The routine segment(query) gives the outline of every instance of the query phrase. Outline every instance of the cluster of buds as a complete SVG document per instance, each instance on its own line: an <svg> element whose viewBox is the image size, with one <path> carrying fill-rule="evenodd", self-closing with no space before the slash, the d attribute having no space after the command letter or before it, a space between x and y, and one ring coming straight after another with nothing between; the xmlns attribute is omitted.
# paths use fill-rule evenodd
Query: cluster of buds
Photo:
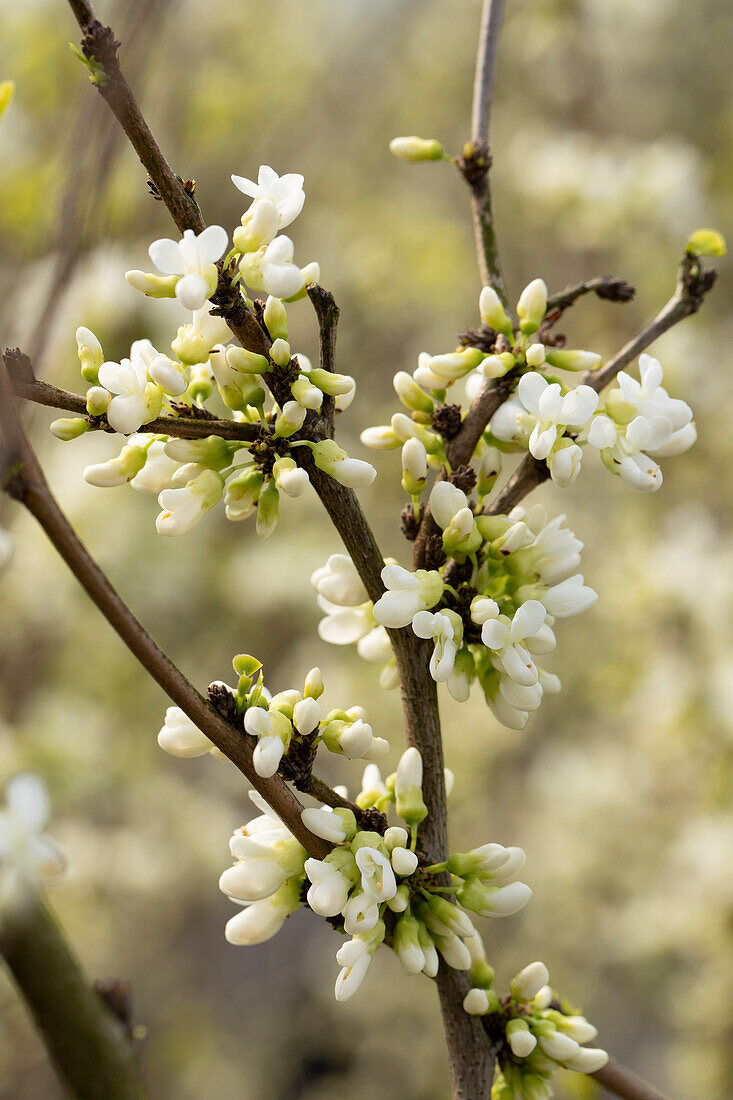
<svg viewBox="0 0 733 1100"><path fill-rule="evenodd" d="M239 678L236 688L218 681L208 687L211 701L231 723L240 727L254 740L253 765L258 775L267 779L279 771L289 778L300 780L309 776L318 745L322 743L330 752L350 758L377 760L390 751L386 739L375 736L366 711L360 707L332 710L324 716L319 700L325 689L320 669L314 667L306 675L302 691L290 689L272 695L264 685L261 662L247 654L239 654L233 660L233 667ZM170 754L179 757L195 757L210 753L222 757L207 736L177 707L169 707L158 737L159 746Z"/></svg>
<svg viewBox="0 0 733 1100"><path fill-rule="evenodd" d="M338 1001L350 998L361 985L374 954L390 932L393 949L406 973L436 976L441 955L449 967L469 971L474 965L480 940L466 910L485 916L507 916L520 910L532 894L526 884L512 881L525 860L522 850L491 843L467 853L456 853L443 863L431 864L419 853L418 830L428 813L422 797L422 758L412 747L401 756L396 772L383 781L376 765L367 766L356 805L360 813L377 810L377 820L393 806L402 823L378 831L362 828L354 810L347 807L313 807L301 812L308 829L334 846L324 860L310 858L270 810L253 795L265 813L233 834L229 847L237 862L223 873L219 886L233 900L247 907L227 923L226 936L231 943L250 945L271 938L301 901L351 936L335 955L341 967L334 990ZM460 905L449 899L453 893Z"/></svg>
<svg viewBox="0 0 733 1100"><path fill-rule="evenodd" d="M338 412L347 408L355 394L354 378L314 367L305 355L290 353L286 303L303 297L307 285L320 277L316 264L301 270L292 265L292 242L274 235L296 217L304 203L303 177L295 174L279 177L268 166L261 166L258 184L233 176L236 186L254 199L234 237L234 248L224 261L224 272L229 278L233 259L239 255L239 273L230 278L231 287L257 315L268 343L267 356L233 345L227 322L213 310L210 299L220 282L219 263L229 241L224 228L212 225L196 235L188 229L180 241L162 239L150 245L150 256L162 275L130 270L125 278L136 289L153 298L173 297L192 312L192 322L180 325L167 353L159 352L148 339L134 341L129 356L117 362L106 360L100 341L87 327L76 330L82 377L89 384L86 395L87 417L59 418L50 427L57 438L69 441L100 425L130 437L117 457L85 469L85 480L103 488L128 483L138 490L156 493L162 510L155 523L160 534L175 535L188 531L223 498L228 519L242 520L256 513L258 536L267 538L277 526L281 495L298 498L310 484L307 472L296 462L297 446L310 448L315 466L352 489L369 485L377 474L369 463L351 458L331 438L316 443L296 437L310 412L318 413L326 396ZM201 417L212 413L207 403L213 399L237 422L257 426L254 442L231 442L216 436L198 440L184 440L139 431L158 417ZM240 288L242 278L251 289L268 293L267 301L253 303Z"/></svg>
<svg viewBox="0 0 733 1100"><path fill-rule="evenodd" d="M500 997L493 988L493 970L480 963L471 968L472 987L464 1001L464 1008L469 1014L483 1017L484 1026L496 1052L497 1070L491 1094L492 1100L550 1100L553 1094L552 1079L558 1067L582 1073L595 1073L608 1062L606 1051L582 1045L596 1038L597 1029L584 1017L557 998L548 984L549 974L543 962L533 962L512 979L509 994Z"/></svg>
<svg viewBox="0 0 733 1100"><path fill-rule="evenodd" d="M318 627L322 639L337 644L354 643L364 659L385 662L379 682L388 689L395 681L394 664L387 629L411 628L417 636L434 641L430 670L435 682L445 682L455 700L466 701L473 679L477 679L496 718L511 728L523 728L546 694L560 691L560 679L540 666L539 659L555 650L555 621L587 610L598 597L577 572L583 543L564 525L564 515L548 521L544 507L516 508L507 516L478 515L464 492L447 480L436 483L429 497L431 512L441 531L445 563L435 569L413 571L390 562L381 573L386 592L374 605L369 600L350 559L336 554L312 578L321 608L327 613Z"/></svg>
<svg viewBox="0 0 733 1100"><path fill-rule="evenodd" d="M44 831L50 815L48 795L42 780L31 774L19 774L9 781L5 790L5 805L0 811L0 928L2 924L2 912L5 907L22 903L27 892L39 886L49 886L59 881L67 867L66 857L59 847Z"/></svg>

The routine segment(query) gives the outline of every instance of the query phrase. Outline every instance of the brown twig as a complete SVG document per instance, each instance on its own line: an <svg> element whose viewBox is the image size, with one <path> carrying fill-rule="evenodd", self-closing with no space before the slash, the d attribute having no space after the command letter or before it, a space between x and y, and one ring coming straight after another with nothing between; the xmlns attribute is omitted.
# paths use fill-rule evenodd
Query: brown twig
<svg viewBox="0 0 733 1100"><path fill-rule="evenodd" d="M51 1059L72 1096L81 1100L141 1100L143 1095L134 1047L123 1026L90 985L62 930L39 894L29 892L15 903L4 906L0 935L0 955L43 1037Z"/></svg>
<svg viewBox="0 0 733 1100"><path fill-rule="evenodd" d="M493 217L489 173L491 162L489 151L489 126L494 83L495 62L504 9L505 0L484 0L475 73L471 125L471 141L458 165L471 190L471 206L480 272L483 285L490 285L496 290L505 306L509 300L501 267Z"/></svg>
<svg viewBox="0 0 733 1100"><path fill-rule="evenodd" d="M215 435L226 439L251 442L259 437L261 430L257 425L213 418L199 418L193 417L160 417L143 425L140 430L152 434L160 434L189 439L201 438ZM17 397L48 407L70 412L87 419L91 430L112 431L103 418L88 417L85 399L81 395L61 389L39 380L23 381L15 366L21 357L28 362L27 357L16 351L10 352L6 351L6 363L10 360L13 391Z"/></svg>
<svg viewBox="0 0 733 1100"><path fill-rule="evenodd" d="M603 1088L624 1100L669 1100L662 1093L612 1057L604 1068L591 1075Z"/></svg>
<svg viewBox="0 0 733 1100"><path fill-rule="evenodd" d="M557 310L558 316L572 305L581 297L594 292L600 299L624 303L632 300L635 294L635 288L622 279L608 276L598 276L567 287L563 290L548 297L547 306L547 314L554 314Z"/></svg>
<svg viewBox="0 0 733 1100"><path fill-rule="evenodd" d="M315 284L308 288L308 295L313 305L319 324L320 367L332 374L335 369L335 354L336 332L339 316L339 309L332 294L319 285ZM332 439L334 432L335 408L335 398L324 395L320 418L326 436Z"/></svg>
<svg viewBox="0 0 733 1100"><path fill-rule="evenodd" d="M0 369L0 422L4 443L0 465L0 483L7 493L23 504L39 523L62 558L90 597L133 654L169 697L238 768L282 819L293 834L310 853L321 858L330 849L328 845L305 828L300 817L302 806L284 782L277 778L264 780L255 773L249 740L226 722L189 682L158 646L127 606L91 557L62 512L52 494L16 413L8 374L3 363Z"/></svg>

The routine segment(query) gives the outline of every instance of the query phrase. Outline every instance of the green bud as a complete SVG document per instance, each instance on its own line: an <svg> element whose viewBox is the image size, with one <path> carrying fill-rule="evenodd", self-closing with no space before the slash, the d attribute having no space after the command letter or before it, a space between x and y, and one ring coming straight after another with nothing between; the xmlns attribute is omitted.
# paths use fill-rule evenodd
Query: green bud
<svg viewBox="0 0 733 1100"><path fill-rule="evenodd" d="M410 163L418 163L423 161L440 160L447 156L441 143L435 139L426 139L415 136L395 137L390 143L389 148L393 155Z"/></svg>
<svg viewBox="0 0 733 1100"><path fill-rule="evenodd" d="M207 364L199 364L194 366L190 370L190 380L187 392L193 401L198 402L205 402L211 395L213 391L213 385Z"/></svg>
<svg viewBox="0 0 733 1100"><path fill-rule="evenodd" d="M401 371L394 375L393 385L398 398L405 407L413 411L423 412L430 415L434 412L435 404L433 400L418 384L408 372Z"/></svg>
<svg viewBox="0 0 733 1100"><path fill-rule="evenodd" d="M269 334L273 341L278 339L287 340L288 336L288 329L287 312L281 300L273 296L269 296L266 301L263 318Z"/></svg>
<svg viewBox="0 0 733 1100"><path fill-rule="evenodd" d="M91 426L87 420L83 418L61 418L54 421L50 424L50 430L55 437L62 441L69 441L79 437L89 431Z"/></svg>
<svg viewBox="0 0 733 1100"><path fill-rule="evenodd" d="M306 674L304 686L304 697L309 698L309 697L317 699L322 695L325 689L322 674L320 668L315 667Z"/></svg>
<svg viewBox="0 0 733 1100"><path fill-rule="evenodd" d="M109 405L111 399L111 395L104 387L93 386L87 391L86 398L86 408L90 416L102 416L106 411Z"/></svg>
<svg viewBox="0 0 733 1100"><path fill-rule="evenodd" d="M551 348L546 350L546 361L556 368L569 371L580 371L593 370L598 367L602 359L601 355L587 351Z"/></svg>
<svg viewBox="0 0 733 1100"><path fill-rule="evenodd" d="M261 538L268 538L276 528L279 518L279 492L272 477L266 481L258 499L256 527L257 535Z"/></svg>
<svg viewBox="0 0 733 1100"><path fill-rule="evenodd" d="M354 385L354 381L351 377L340 374L330 372L320 368L315 368L307 373L307 375L311 382L326 395L333 397L349 393Z"/></svg>
<svg viewBox="0 0 733 1100"><path fill-rule="evenodd" d="M240 373L260 375L264 374L272 368L270 362L263 356L240 347L231 346L226 349L226 358L230 369L236 373Z"/></svg>
<svg viewBox="0 0 733 1100"><path fill-rule="evenodd" d="M483 323L497 332L505 335L511 339L513 335L513 327L502 302L498 294L493 287L486 286L482 289L479 301L480 316Z"/></svg>
<svg viewBox="0 0 733 1100"><path fill-rule="evenodd" d="M472 964L470 971L472 985L476 987L488 990L493 983L495 975L492 967L484 960L479 960ZM495 993L497 1008L499 1003L498 997Z"/></svg>
<svg viewBox="0 0 733 1100"><path fill-rule="evenodd" d="M723 256L727 253L726 241L721 233L713 229L699 229L690 236L686 246L686 252L702 257L718 257Z"/></svg>
<svg viewBox="0 0 733 1100"><path fill-rule="evenodd" d="M517 304L517 314L519 318L521 332L525 335L530 335L538 330L543 319L547 308L547 287L542 279L536 279L529 283L522 293Z"/></svg>
<svg viewBox="0 0 733 1100"><path fill-rule="evenodd" d="M99 369L104 361L104 356L101 344L95 335L87 328L82 326L77 329L76 336L78 354L81 366L81 374L85 381L95 386L98 382L98 375Z"/></svg>
<svg viewBox="0 0 733 1100"><path fill-rule="evenodd" d="M179 275L160 276L138 270L131 270L125 273L125 278L130 286L149 297L157 299L170 298L175 298L176 286L179 280Z"/></svg>

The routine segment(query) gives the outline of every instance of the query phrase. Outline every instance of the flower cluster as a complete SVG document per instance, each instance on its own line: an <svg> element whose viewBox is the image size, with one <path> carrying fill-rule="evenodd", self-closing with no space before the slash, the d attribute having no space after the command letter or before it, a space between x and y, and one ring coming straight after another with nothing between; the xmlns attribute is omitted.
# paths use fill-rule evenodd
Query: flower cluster
<svg viewBox="0 0 733 1100"><path fill-rule="evenodd" d="M264 685L261 662L249 655L241 654L234 658L233 667L239 678L236 689L219 681L209 686L209 697L231 723L243 729L253 740L253 765L258 775L268 779L281 769L289 779L309 774L318 745L322 743L330 752L350 758L376 760L389 751L388 741L374 735L365 710L357 705L346 710L333 709L324 716L319 700L325 689L320 669L312 668L306 676L302 692L294 688L272 695ZM208 738L179 707L169 707L158 737L159 746L171 755L189 758L211 753L225 759Z"/></svg>
<svg viewBox="0 0 733 1100"><path fill-rule="evenodd" d="M558 1067L582 1073L594 1073L608 1062L608 1054L601 1049L582 1046L596 1037L597 1029L582 1016L557 999L548 984L549 974L544 963L536 962L527 966L511 980L509 995L501 997L492 989L493 971L485 966L472 966L471 975L474 986L464 999L464 1009L470 1014L483 1017L484 1025L497 1053L497 1070L491 1094L492 1100L548 1100L553 1095L552 1078Z"/></svg>
<svg viewBox="0 0 733 1100"><path fill-rule="evenodd" d="M640 355L639 360L640 382L622 370L617 376L618 384L606 396L604 409L593 418L587 434L588 442L599 450L603 462L611 472L618 475L632 489L642 492L656 491L662 485L662 471L652 455L659 457L675 456L688 450L696 441L696 429L692 419L692 411L684 401L670 397L662 385L663 371L659 361L647 355Z"/></svg>
<svg viewBox="0 0 733 1100"><path fill-rule="evenodd" d="M20 774L11 779L5 790L5 806L0 811L0 926L2 922L2 909L22 898L24 890L40 885L49 885L59 881L66 869L66 859L60 847L44 833L50 812L47 791L41 780L32 774Z"/></svg>
<svg viewBox="0 0 733 1100"><path fill-rule="evenodd" d="M532 711L538 708L544 695L560 690L559 678L541 667L538 659L555 649L555 621L587 610L598 597L577 572L583 543L565 526L562 514L549 521L543 506L517 507L507 516L476 515L465 493L447 480L436 483L429 497L431 512L441 531L446 560L438 569L410 571L396 564L388 564L381 573L386 593L372 606L351 562L345 555L334 555L312 578L324 616L318 628L322 639L338 644L355 643L362 658L386 662L381 675L382 686L391 687L396 676L387 629L411 628L417 636L435 642L430 668L434 680L445 683L455 700L466 701L472 681L477 678L496 717L511 728L524 728Z"/></svg>
<svg viewBox="0 0 733 1100"><path fill-rule="evenodd" d="M512 394L497 408L473 455L479 462L479 491L482 496L490 490L501 469L501 450L527 450L535 459L546 462L552 480L561 487L568 487L580 473L583 447L588 443L600 450L604 464L637 491L651 491L661 486L661 471L650 454L660 457L679 454L691 447L696 437L691 411L685 402L670 397L661 385L662 369L658 361L644 354L639 359L641 382L620 371L619 386L610 391L600 412L598 391L587 384L569 387L552 372L592 371L602 362L598 353L555 346L547 304L547 288L542 279L535 279L523 290L516 307L519 324L515 328L494 288L484 286L480 298L481 328L464 333L463 343L451 352L435 355L422 353L414 373L398 372L394 378L395 392L407 411L394 414L389 425L366 428L361 441L377 451L402 447L403 487L415 503L427 484L428 467L438 468L446 462L446 445L461 429L461 407L446 404L448 390L456 381L465 380L468 399L476 397L485 380L503 379Z"/></svg>
<svg viewBox="0 0 733 1100"><path fill-rule="evenodd" d="M231 943L249 945L262 942L278 932L286 917L304 900L313 911L337 923L350 938L335 955L341 968L334 991L338 1000L348 1000L361 985L373 956L390 930L392 947L406 973L436 976L440 954L448 965L463 971L472 967L480 940L465 909L482 916L509 916L524 907L532 892L524 883L513 881L524 862L523 850L490 843L467 853L457 853L441 864L428 864L418 850L418 827L428 814L422 796L422 758L412 747L402 755L396 772L383 782L376 764L367 766L356 805L361 813L377 810L375 825L393 804L404 825L387 826L383 832L362 828L352 808L313 807L302 811L303 824L334 847L323 860L311 858L259 797L251 795L264 814L235 832L229 845L236 862L221 875L220 889L245 909L227 923L225 935ZM448 899L454 893L459 905Z"/></svg>
<svg viewBox="0 0 733 1100"><path fill-rule="evenodd" d="M187 229L180 241L164 239L152 243L149 256L162 275L130 270L126 277L131 286L152 298L174 297L193 314L190 322L180 326L168 352L161 352L147 339L134 341L129 356L117 362L106 359L98 338L86 327L77 329L77 344L82 376L89 386L86 395L87 417L56 419L50 428L58 438L69 441L96 427L107 427L130 438L115 459L86 468L85 480L99 487L112 487L129 482L138 490L157 494L161 510L155 525L162 535L176 535L188 531L223 498L227 519L243 520L256 512L258 536L267 538L277 526L281 495L298 498L310 484L307 472L296 462L296 447L310 448L315 466L342 483L354 488L370 484L376 474L371 464L349 457L331 438L316 442L295 438L310 412L315 417L328 397L337 412L347 408L355 394L354 378L314 367L305 355L290 352L286 304L305 296L307 286L320 277L317 263L300 269L294 266L292 241L276 233L296 218L304 203L303 176L292 174L280 177L267 166L261 166L258 183L234 176L235 185L254 200L233 235L234 247L223 260L229 237L221 226L210 226L197 235ZM139 431L160 417L210 418L212 401L235 422L254 426L253 440L229 440L216 435L193 440ZM231 330L210 302L222 283L255 313L268 349L267 356L233 344ZM249 300L243 285L268 295L264 302Z"/></svg>

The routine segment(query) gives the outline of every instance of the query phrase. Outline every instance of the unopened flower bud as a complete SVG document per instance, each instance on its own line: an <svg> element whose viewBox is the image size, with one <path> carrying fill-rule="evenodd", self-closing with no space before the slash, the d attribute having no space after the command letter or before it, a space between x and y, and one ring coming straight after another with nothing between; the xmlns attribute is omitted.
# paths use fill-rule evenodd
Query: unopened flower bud
<svg viewBox="0 0 733 1100"><path fill-rule="evenodd" d="M410 374L403 370L394 375L393 384L396 394L405 407L413 411L420 411L430 414L434 411L434 401L417 383Z"/></svg>
<svg viewBox="0 0 733 1100"><path fill-rule="evenodd" d="M240 347L231 346L226 349L226 361L232 371L239 373L262 375L271 369L270 364L265 357Z"/></svg>
<svg viewBox="0 0 733 1100"><path fill-rule="evenodd" d="M269 334L273 341L278 339L287 340L288 336L288 331L287 312L281 300L271 295L267 299L263 313L263 318Z"/></svg>
<svg viewBox="0 0 733 1100"><path fill-rule="evenodd" d="M111 400L111 394L105 388L98 386L92 386L87 390L86 397L86 403L87 411L90 416L102 416L105 412Z"/></svg>
<svg viewBox="0 0 733 1100"><path fill-rule="evenodd" d="M497 332L512 338L513 334L512 325L499 296L493 287L486 286L482 289L479 301L480 316L483 323Z"/></svg>
<svg viewBox="0 0 733 1100"><path fill-rule="evenodd" d="M292 400L285 403L282 410L281 414L277 416L275 423L275 434L281 437L288 438L298 431L302 426L306 416L306 409L296 401Z"/></svg>
<svg viewBox="0 0 733 1100"><path fill-rule="evenodd" d="M104 361L104 356L101 344L95 335L87 328L82 326L77 329L76 336L78 354L81 366L81 374L85 381L93 385L97 385L99 369Z"/></svg>
<svg viewBox="0 0 733 1100"><path fill-rule="evenodd" d="M495 447L488 447L482 456L477 479L477 489L478 495L482 497L488 494L492 489L497 478L501 472L502 466L502 456L500 451Z"/></svg>
<svg viewBox="0 0 733 1100"><path fill-rule="evenodd" d="M84 434L89 430L91 426L87 420L83 418L61 418L54 421L50 424L50 430L55 437L62 441L69 441L78 437Z"/></svg>
<svg viewBox="0 0 733 1100"><path fill-rule="evenodd" d="M290 362L291 356L290 346L286 340L282 338L276 338L270 349L270 358L276 365L282 368L287 367Z"/></svg>
<svg viewBox="0 0 733 1100"><path fill-rule="evenodd" d="M571 371L582 371L593 370L598 367L602 359L600 354L587 351L552 348L546 351L546 361L556 368Z"/></svg>
<svg viewBox="0 0 733 1100"><path fill-rule="evenodd" d="M427 475L427 453L423 444L417 438L411 438L404 443L401 454L403 474L402 479L402 487L408 495L415 497L419 495L425 487Z"/></svg>
<svg viewBox="0 0 733 1100"><path fill-rule="evenodd" d="M415 136L395 137L390 143L389 148L393 155L410 163L418 163L422 161L439 160L445 158L445 152L441 143L435 139L426 139Z"/></svg>
<svg viewBox="0 0 733 1100"><path fill-rule="evenodd" d="M543 280L538 278L529 283L523 291L517 304L517 313L520 323L520 328L523 334L530 335L537 331L544 317L547 307L547 287Z"/></svg>
<svg viewBox="0 0 733 1100"><path fill-rule="evenodd" d="M176 286L180 278L176 275L160 276L138 270L130 270L125 273L125 278L130 286L149 297L159 299L176 297Z"/></svg>
<svg viewBox="0 0 733 1100"><path fill-rule="evenodd" d="M423 772L422 759L418 750L411 746L402 755L399 762L395 779L395 796L397 815L409 825L416 825L424 820L428 812L422 797L422 776Z"/></svg>
<svg viewBox="0 0 733 1100"><path fill-rule="evenodd" d="M321 696L324 690L324 686L323 677L320 668L314 667L306 675L304 687L304 697L317 699Z"/></svg>

